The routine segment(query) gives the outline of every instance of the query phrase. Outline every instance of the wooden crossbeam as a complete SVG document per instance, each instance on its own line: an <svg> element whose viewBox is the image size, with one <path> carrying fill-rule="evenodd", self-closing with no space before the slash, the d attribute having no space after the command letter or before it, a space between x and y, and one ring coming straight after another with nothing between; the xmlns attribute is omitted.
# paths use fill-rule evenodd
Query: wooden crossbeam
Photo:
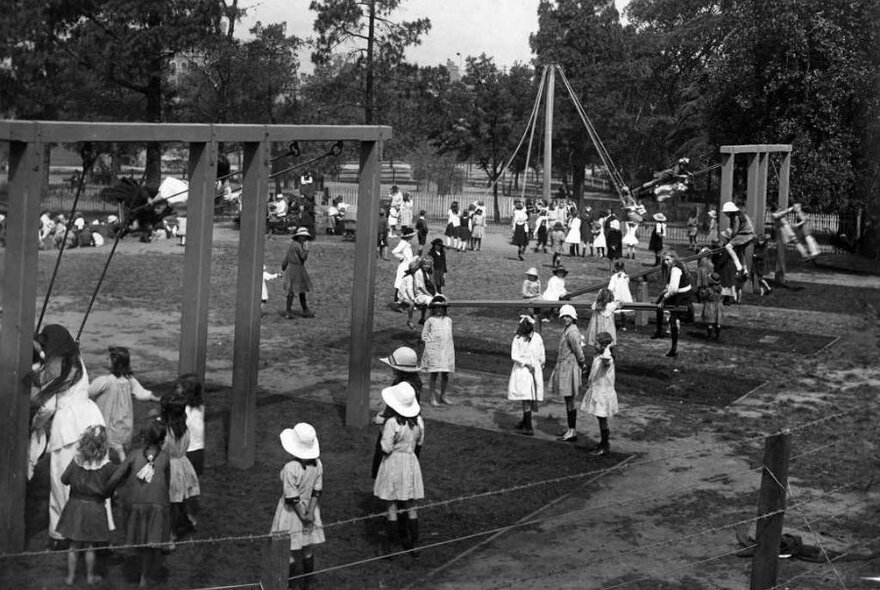
<svg viewBox="0 0 880 590"><path fill-rule="evenodd" d="M493 308L501 308L516 309L537 307L542 308L558 308L564 305L571 305L579 310L591 310L592 301L546 301L538 299L524 299L520 300L448 300L448 307ZM622 303L618 309L626 311L655 311L658 307L655 303L645 302ZM677 307L664 307L665 310L673 312L686 312L688 308L681 306Z"/></svg>
<svg viewBox="0 0 880 590"><path fill-rule="evenodd" d="M598 291L599 289L607 287L609 281L605 281L592 283L580 289L576 289L561 298L565 301L570 302L570 299L587 293ZM715 254L724 250L724 248L718 248L679 259L682 263L692 262ZM653 266L638 272L627 275L631 279L641 278L660 271L662 266Z"/></svg>

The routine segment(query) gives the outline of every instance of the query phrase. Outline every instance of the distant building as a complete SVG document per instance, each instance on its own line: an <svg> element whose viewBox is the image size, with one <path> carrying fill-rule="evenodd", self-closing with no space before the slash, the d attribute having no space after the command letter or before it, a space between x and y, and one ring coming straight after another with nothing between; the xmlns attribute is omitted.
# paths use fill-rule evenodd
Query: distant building
<svg viewBox="0 0 880 590"><path fill-rule="evenodd" d="M449 80L451 82L460 82L462 78L462 72L460 67L451 60L447 58L446 68L448 72Z"/></svg>
<svg viewBox="0 0 880 590"><path fill-rule="evenodd" d="M170 59L168 70L168 79L172 86L176 86L180 84L185 77L191 70L205 66L207 61L204 54L189 52L183 52L176 55Z"/></svg>

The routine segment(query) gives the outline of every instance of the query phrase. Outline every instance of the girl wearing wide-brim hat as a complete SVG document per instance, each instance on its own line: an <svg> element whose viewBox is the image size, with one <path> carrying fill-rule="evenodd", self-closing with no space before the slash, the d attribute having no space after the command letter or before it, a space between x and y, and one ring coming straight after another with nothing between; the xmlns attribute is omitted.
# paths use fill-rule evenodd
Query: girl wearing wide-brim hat
<svg viewBox="0 0 880 590"><path fill-rule="evenodd" d="M419 374L421 368L416 351L409 347L401 346L394 350L389 356L380 358L380 361L392 368L393 372L392 386L410 387L415 398L419 402L422 388L422 381ZM374 454L371 472L371 477L375 479L379 466L384 455L381 449L381 431L376 441L376 450ZM393 416L393 412L385 406L374 418L373 423L382 426L389 417Z"/></svg>
<svg viewBox="0 0 880 590"><path fill-rule="evenodd" d="M576 429L577 409L574 402L574 397L578 394L582 381L582 373L586 365L583 349L583 338L577 326L577 314L575 308L570 305L562 305L559 310L559 318L563 325L563 331L560 338L558 349L557 361L550 378L551 393L564 397L566 405L567 429L556 439L565 442L575 442L577 438Z"/></svg>
<svg viewBox="0 0 880 590"><path fill-rule="evenodd" d="M424 489L419 459L419 454L425 438L425 426L420 414L420 407L412 388L403 383L382 390L381 396L386 405L388 416L384 423L380 441L381 450L384 454L374 483L373 494L387 503L386 536L383 551L390 552L399 532L403 546L407 550L412 549L419 536L418 518L417 511L412 501L424 498ZM407 514L408 522L398 521L398 507Z"/></svg>
<svg viewBox="0 0 880 590"><path fill-rule="evenodd" d="M312 283L305 267L309 252L309 242L312 238L307 228L299 227L294 234L287 253L281 267L284 272L284 288L287 293L285 316L288 320L294 318L292 307L294 298L298 293L300 303L303 311L301 315L305 318L311 318L315 315L309 308L306 295L312 288Z"/></svg>
<svg viewBox="0 0 880 590"><path fill-rule="evenodd" d="M280 473L283 489L283 494L278 503L270 532L290 533L290 546L289 577L314 572L314 560L313 545L325 542L319 504L319 499L323 489L323 464L319 458L320 452L319 442L314 427L307 423L302 422L281 432L280 439L283 449L294 458L284 465ZM298 574L296 567L299 562L303 570ZM304 587L308 587L308 576L304 581Z"/></svg>
<svg viewBox="0 0 880 590"><path fill-rule="evenodd" d="M659 266L661 262L661 253L664 248L664 240L667 234L666 216L662 213L658 212L653 215L655 226L650 237L649 244L649 249L655 253L655 266Z"/></svg>

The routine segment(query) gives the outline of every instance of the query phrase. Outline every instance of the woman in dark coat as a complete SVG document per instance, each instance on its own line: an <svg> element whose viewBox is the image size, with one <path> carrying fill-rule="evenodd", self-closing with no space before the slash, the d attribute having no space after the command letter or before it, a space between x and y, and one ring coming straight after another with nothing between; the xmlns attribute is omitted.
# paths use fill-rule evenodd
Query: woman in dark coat
<svg viewBox="0 0 880 590"><path fill-rule="evenodd" d="M305 293L311 291L312 285L310 278L305 268L305 263L308 257L308 242L312 239L307 227L300 227L294 234L287 254L281 266L284 273L284 287L287 293L285 317L290 320L294 318L292 308L294 297L298 293L303 312L303 318L314 318L314 313L309 309Z"/></svg>

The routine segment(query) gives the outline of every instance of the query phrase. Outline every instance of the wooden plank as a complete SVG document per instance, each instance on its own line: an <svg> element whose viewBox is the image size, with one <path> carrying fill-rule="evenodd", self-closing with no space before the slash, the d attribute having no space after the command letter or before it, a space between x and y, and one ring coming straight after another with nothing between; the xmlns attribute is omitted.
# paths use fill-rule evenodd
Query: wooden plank
<svg viewBox="0 0 880 590"><path fill-rule="evenodd" d="M30 387L24 380L31 369L36 308L39 216L45 145L36 136L28 143L12 142L10 146L9 201L3 280L0 289L0 303L3 309L3 324L0 333L0 455L0 552L22 551L25 547L25 500L27 473Z"/></svg>
<svg viewBox="0 0 880 590"><path fill-rule="evenodd" d="M290 571L289 565L290 553L290 534L274 533L263 542L260 584L260 590L288 590Z"/></svg>
<svg viewBox="0 0 880 590"><path fill-rule="evenodd" d="M564 305L570 305L582 311L591 309L593 301L550 301L528 300L513 300L509 301L499 300L448 300L448 307L511 309L515 310L527 308L558 308ZM655 303L649 301L645 302L622 303L618 309L640 311L654 311L658 307ZM687 307L666 308L670 311L685 311Z"/></svg>
<svg viewBox="0 0 880 590"><path fill-rule="evenodd" d="M381 142L361 142L361 169L358 202L352 303L351 344L346 410L346 426L360 428L367 426L370 419L369 396L372 355L372 337L376 264L376 238L378 231L378 213L380 197L380 157L382 146Z"/></svg>
<svg viewBox="0 0 880 590"><path fill-rule="evenodd" d="M383 141L392 138L392 128L387 126L363 126L359 125L343 126L319 125L235 125L117 122L91 122L4 120L0 122L0 140L24 141L35 134L34 128L39 127L44 137L56 142L103 141L136 142L156 141L161 142L209 142L213 138L222 142L249 142L270 141L284 142L296 140L305 141Z"/></svg>
<svg viewBox="0 0 880 590"><path fill-rule="evenodd" d="M254 464L256 439L256 399L258 380L260 332L260 305L262 270L265 240L266 208L269 168L269 144L265 142L249 142L244 145L244 177L239 242L233 358L232 396L230 414L229 448L227 454L229 466L241 469L249 468Z"/></svg>
<svg viewBox="0 0 880 590"><path fill-rule="evenodd" d="M749 145L723 145L719 147L721 154L760 153L785 152L792 152L792 144L751 144Z"/></svg>
<svg viewBox="0 0 880 590"><path fill-rule="evenodd" d="M187 226L184 259L183 286L179 362L179 374L196 373L204 383L206 361L207 333L213 228L214 198L215 193L217 146L214 142L204 143L191 143L189 147L189 187L187 205Z"/></svg>
<svg viewBox="0 0 880 590"><path fill-rule="evenodd" d="M759 497L755 539L758 546L754 549L750 582L750 590L766 590L776 586L779 550L782 533L786 501L790 452L791 448L791 431L785 431L766 438L761 485ZM770 516L762 516L778 512Z"/></svg>

